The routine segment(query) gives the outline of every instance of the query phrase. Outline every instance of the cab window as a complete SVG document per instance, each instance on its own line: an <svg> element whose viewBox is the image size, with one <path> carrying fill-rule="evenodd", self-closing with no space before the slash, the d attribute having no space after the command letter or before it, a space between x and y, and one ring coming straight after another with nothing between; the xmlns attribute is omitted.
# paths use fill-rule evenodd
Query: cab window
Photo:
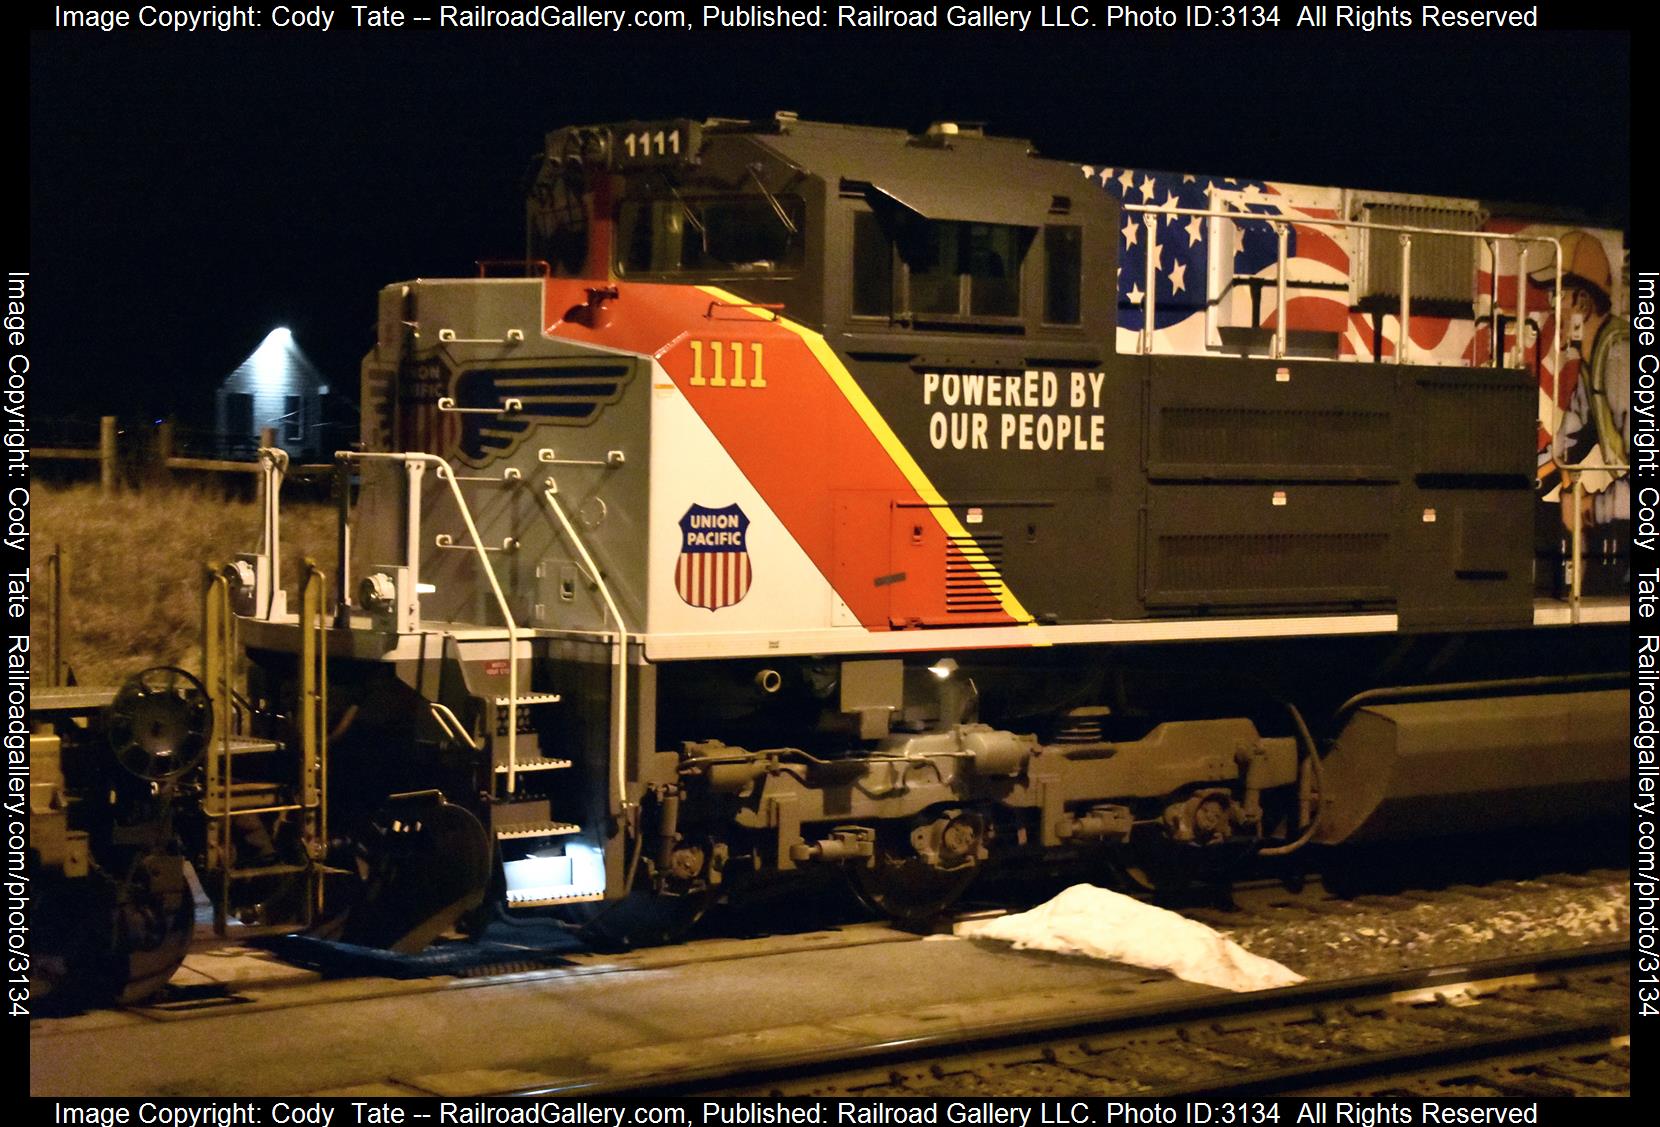
<svg viewBox="0 0 1660 1127"><path fill-rule="evenodd" d="M1044 287L1044 322L1053 325L1078 325L1081 321L1081 228L1076 226L1045 226L1044 231L1045 282Z"/></svg>
<svg viewBox="0 0 1660 1127"><path fill-rule="evenodd" d="M799 195L764 195L704 196L672 194L667 197L625 199L619 207L616 269L619 276L783 272L800 268L803 258L805 204Z"/></svg>
<svg viewBox="0 0 1660 1127"><path fill-rule="evenodd" d="M890 208L877 211L858 211L853 214L852 314L859 317L893 317L901 321L932 323L1009 323L1021 318L1022 269L1035 232L1020 226L953 221L938 221Z"/></svg>
<svg viewBox="0 0 1660 1127"><path fill-rule="evenodd" d="M1015 226L916 219L902 226L898 242L908 312L921 319L941 317L950 319L1017 318L1020 314L1020 271L1031 232Z"/></svg>

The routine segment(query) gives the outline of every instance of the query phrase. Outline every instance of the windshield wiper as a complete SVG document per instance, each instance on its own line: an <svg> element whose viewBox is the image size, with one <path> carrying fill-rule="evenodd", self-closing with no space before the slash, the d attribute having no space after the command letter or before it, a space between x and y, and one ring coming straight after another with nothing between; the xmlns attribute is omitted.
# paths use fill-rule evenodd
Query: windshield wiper
<svg viewBox="0 0 1660 1127"><path fill-rule="evenodd" d="M668 189L699 236L703 250L708 253L708 235L705 226L698 216L673 185L668 185Z"/></svg>
<svg viewBox="0 0 1660 1127"><path fill-rule="evenodd" d="M797 227L778 200L762 181L760 177L757 165L750 165L747 170L760 191L771 207L774 213L789 234L794 235L799 233Z"/></svg>

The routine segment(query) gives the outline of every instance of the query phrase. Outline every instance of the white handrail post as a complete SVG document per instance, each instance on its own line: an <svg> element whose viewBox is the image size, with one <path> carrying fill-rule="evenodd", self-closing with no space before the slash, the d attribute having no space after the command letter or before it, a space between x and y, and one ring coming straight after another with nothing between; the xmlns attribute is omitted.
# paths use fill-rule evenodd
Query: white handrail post
<svg viewBox="0 0 1660 1127"><path fill-rule="evenodd" d="M1288 337L1288 319L1287 310L1288 294L1287 261L1288 257L1289 225L1282 221L1274 221L1273 226L1277 242L1276 267L1276 323L1272 355L1277 359L1286 356Z"/></svg>
<svg viewBox="0 0 1660 1127"><path fill-rule="evenodd" d="M619 812L628 809L626 764L628 708L627 683L627 651L629 636L622 614L600 570L557 498L557 483L553 477L544 479L543 497L596 585L612 620L616 625L616 652L613 662L613 700L615 705L611 748L614 767L614 781Z"/></svg>
<svg viewBox="0 0 1660 1127"><path fill-rule="evenodd" d="M1498 244L1496 240L1488 239L1484 241L1489 255L1489 351L1492 364L1497 367L1502 366L1502 336L1499 305L1498 270Z"/></svg>
<svg viewBox="0 0 1660 1127"><path fill-rule="evenodd" d="M1411 266L1412 239L1410 234L1403 232L1399 234L1401 252L1401 269L1398 352L1397 361L1402 364L1410 363L1411 342L1410 338Z"/></svg>
<svg viewBox="0 0 1660 1127"><path fill-rule="evenodd" d="M433 465L438 478L448 485L464 523L476 554L504 622L509 642L509 679L507 741L508 751L508 793L513 793L516 786L516 745L518 700L517 645L519 629L456 477L444 459L425 452L376 452L348 451L336 455L351 460L394 460L404 462L412 485L411 497L417 494L420 477L413 466ZM413 570L418 556L419 544L411 539L407 545L413 587L415 576ZM411 535L419 535L417 525Z"/></svg>
<svg viewBox="0 0 1660 1127"><path fill-rule="evenodd" d="M1553 298L1553 324L1557 327L1551 339L1551 361L1553 372L1559 372L1561 364L1560 351L1562 332L1562 275L1564 266L1560 239L1553 238L1549 239L1553 252L1553 272L1555 279ZM1590 357L1586 356L1585 363L1589 363Z"/></svg>
<svg viewBox="0 0 1660 1127"><path fill-rule="evenodd" d="M433 455L421 455L423 461L430 461L436 466L435 473L449 485L505 624L509 642L508 674L509 680L507 738L508 757L507 790L509 795L515 793L517 768L516 745L518 705L518 686L517 655L518 627L455 475L447 463Z"/></svg>
<svg viewBox="0 0 1660 1127"><path fill-rule="evenodd" d="M1573 510L1571 524L1572 535L1571 548L1572 553L1570 583L1570 623L1576 624L1580 623L1583 555L1583 503L1584 499L1583 474L1573 469L1571 501Z"/></svg>
<svg viewBox="0 0 1660 1127"><path fill-rule="evenodd" d="M1525 368L1525 333L1527 325L1527 293L1528 277L1526 264L1527 256L1527 242L1517 241L1516 283L1517 295L1514 366L1520 368Z"/></svg>
<svg viewBox="0 0 1660 1127"><path fill-rule="evenodd" d="M1144 215L1144 223L1147 233L1146 257L1144 273L1145 292L1143 298L1143 311L1144 323L1142 332L1141 351L1149 355L1153 350L1153 334L1156 315L1156 299L1157 269L1159 252L1157 227L1158 217L1155 212Z"/></svg>
<svg viewBox="0 0 1660 1127"><path fill-rule="evenodd" d="M407 484L406 495L406 536L405 563L408 579L408 592L399 592L400 598L407 595L410 623L419 623L420 617L419 574L421 547L421 518L423 483L426 466L424 461L412 459L405 462Z"/></svg>

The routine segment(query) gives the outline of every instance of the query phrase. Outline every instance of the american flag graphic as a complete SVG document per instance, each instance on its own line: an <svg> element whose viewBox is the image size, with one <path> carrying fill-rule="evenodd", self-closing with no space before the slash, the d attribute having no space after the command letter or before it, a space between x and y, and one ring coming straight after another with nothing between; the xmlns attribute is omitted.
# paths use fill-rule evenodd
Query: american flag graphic
<svg viewBox="0 0 1660 1127"><path fill-rule="evenodd" d="M1338 218L1335 210L1290 204L1270 182L1131 169L1083 166L1083 175L1121 202L1169 210L1217 208L1239 212L1241 219L1219 223L1195 216L1159 215L1155 275L1155 331L1171 329L1203 313L1208 301L1248 302L1255 286L1256 328L1274 329L1278 316L1273 288L1277 263L1277 235L1267 217L1291 219L1287 243L1288 327L1348 334L1347 287L1350 258L1343 230L1295 220ZM1124 211L1120 217L1118 287L1120 328L1137 333L1142 329L1148 247L1146 213ZM1209 294L1211 240L1220 237L1231 241L1231 276L1221 280L1226 292ZM1228 323L1251 323L1249 314Z"/></svg>
<svg viewBox="0 0 1660 1127"><path fill-rule="evenodd" d="M693 503L679 522L682 532L682 550L676 562L675 580L680 597L689 605L714 611L740 602L749 591L752 581L751 561L747 551L747 531L749 520L736 503L715 509Z"/></svg>

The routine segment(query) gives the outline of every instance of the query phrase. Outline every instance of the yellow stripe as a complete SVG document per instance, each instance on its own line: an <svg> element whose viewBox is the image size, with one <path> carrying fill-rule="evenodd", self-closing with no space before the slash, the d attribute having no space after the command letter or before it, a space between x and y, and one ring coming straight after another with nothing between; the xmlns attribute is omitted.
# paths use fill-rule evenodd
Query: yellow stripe
<svg viewBox="0 0 1660 1127"><path fill-rule="evenodd" d="M751 307L746 310L756 317L772 320L802 340L889 455L916 493L926 503L948 536L968 541L984 556L984 550L960 522L954 512L861 388L823 336L772 311ZM993 590L1001 589L999 600L1006 613L1020 623L1037 626L1032 616L1013 595L995 567L987 559L976 560L971 553L964 556ZM718 301L741 306L745 304L742 298L714 286L697 287Z"/></svg>

